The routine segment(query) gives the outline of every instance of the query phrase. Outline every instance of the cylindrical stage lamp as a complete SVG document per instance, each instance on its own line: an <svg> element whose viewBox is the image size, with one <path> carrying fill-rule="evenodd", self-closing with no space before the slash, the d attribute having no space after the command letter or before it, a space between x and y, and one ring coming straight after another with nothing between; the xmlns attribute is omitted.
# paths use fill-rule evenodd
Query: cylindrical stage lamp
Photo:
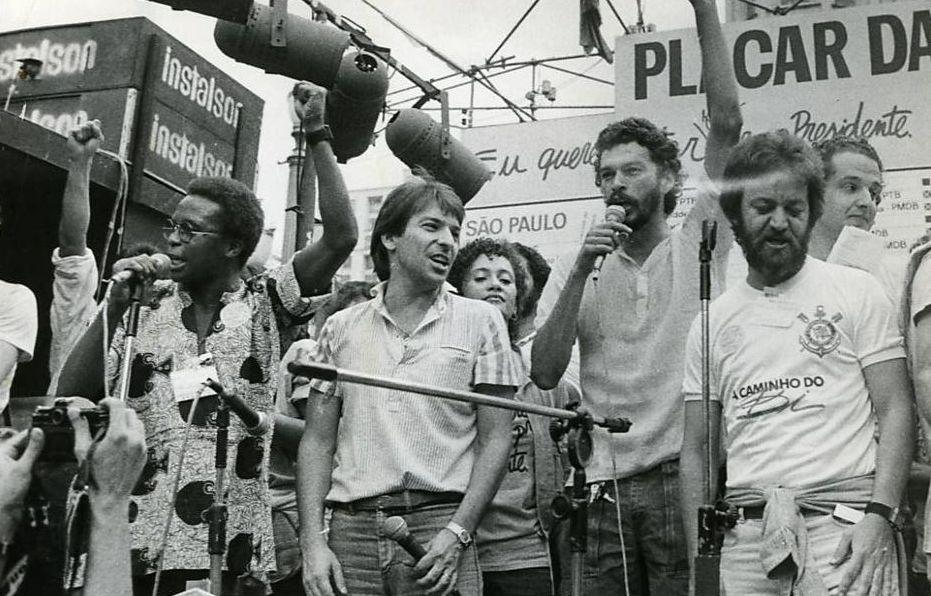
<svg viewBox="0 0 931 596"><path fill-rule="evenodd" d="M229 21L239 23L246 23L253 4L253 0L151 0L155 2L167 5L176 10L187 10Z"/></svg>
<svg viewBox="0 0 931 596"><path fill-rule="evenodd" d="M286 44L274 47L271 43L273 28L272 8L255 3L245 26L219 20L215 26L214 37L217 46L228 56L240 62L263 68L266 72L283 75L293 79L310 81L331 90L336 81L345 52L351 42L348 32L291 14L287 14L286 31Z"/></svg>
<svg viewBox="0 0 931 596"><path fill-rule="evenodd" d="M451 186L464 204L471 200L492 175L488 168L464 145L444 131L441 125L424 112L417 109L403 109L397 114L388 125L386 132L387 143L393 154L410 167L420 166L427 170L434 178ZM448 157L443 156L444 145L448 152Z"/></svg>
<svg viewBox="0 0 931 596"><path fill-rule="evenodd" d="M342 163L365 152L370 145L377 120L383 108L389 83L386 64L367 52L351 49L343 56L334 87L328 92L326 118L334 137L331 144L338 161Z"/></svg>

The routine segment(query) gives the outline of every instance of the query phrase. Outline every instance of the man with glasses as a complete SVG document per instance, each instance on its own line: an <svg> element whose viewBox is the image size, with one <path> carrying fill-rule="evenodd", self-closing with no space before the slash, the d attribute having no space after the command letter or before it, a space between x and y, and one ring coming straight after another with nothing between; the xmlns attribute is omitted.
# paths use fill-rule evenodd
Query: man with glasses
<svg viewBox="0 0 931 596"><path fill-rule="evenodd" d="M227 178L200 178L192 181L165 229L171 278L146 285L148 304L141 309L127 402L140 416L146 428L149 459L135 490L131 509L134 582L136 594L152 593L155 569L163 569L159 593L174 594L185 589L187 581L205 578L209 560L205 511L214 498L215 411L220 398L204 387L204 380L214 379L260 414L258 422L233 419L230 424L224 593L233 593L235 576L246 582L266 582L275 557L268 487L268 462L281 333L299 321L307 307L301 297L327 292L331 278L356 244L357 231L346 190L332 151L324 121L325 90L313 86L302 112L309 157L313 159L320 186L320 208L325 230L318 241L295 254L292 261L243 283L240 272L257 244L263 228L263 214L256 196L243 184ZM101 351L103 323L99 317L79 341L64 366L59 387L61 394L99 397L103 378L111 388L118 386L125 345L124 315L129 303L130 283L114 282L108 307L110 346L106 368ZM146 281L160 273L153 258L144 255L116 262L113 271L130 270ZM166 520L172 525L165 536Z"/></svg>

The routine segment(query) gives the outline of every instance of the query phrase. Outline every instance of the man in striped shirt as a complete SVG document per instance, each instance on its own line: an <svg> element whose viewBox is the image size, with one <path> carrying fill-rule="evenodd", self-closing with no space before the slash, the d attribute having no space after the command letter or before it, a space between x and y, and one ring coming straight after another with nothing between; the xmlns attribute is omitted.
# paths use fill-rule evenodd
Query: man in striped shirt
<svg viewBox="0 0 931 596"><path fill-rule="evenodd" d="M511 416L509 411L383 389L314 380L307 404L305 433L298 453L298 492L305 589L313 596L408 593L480 595L481 590L476 551L470 539L484 508L498 489L509 448ZM446 292L444 282L458 250L459 231L464 212L461 201L449 187L431 180L413 179L390 192L379 214L372 233L371 254L381 283L371 300L333 315L320 332L315 359L349 369L411 381L511 398L518 381L505 323L499 311L489 303L464 299ZM380 523L389 515L403 515L415 539L426 545L426 554L417 564L380 533ZM324 523L325 504L333 510L328 530Z"/></svg>

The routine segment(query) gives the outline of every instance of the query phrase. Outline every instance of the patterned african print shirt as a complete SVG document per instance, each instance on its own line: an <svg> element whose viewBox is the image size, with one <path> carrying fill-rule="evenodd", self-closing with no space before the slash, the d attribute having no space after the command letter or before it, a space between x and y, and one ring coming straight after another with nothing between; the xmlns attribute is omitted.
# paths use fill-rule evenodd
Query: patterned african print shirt
<svg viewBox="0 0 931 596"><path fill-rule="evenodd" d="M174 282L157 282L158 298L151 306L142 308L134 351L128 405L136 411L146 428L148 460L130 500L133 575L142 575L156 571L167 518L172 521L164 549L164 569L209 569L205 510L212 504L215 483L216 421L217 396L200 397L186 438L186 425L193 401L176 401L170 373L196 366L203 353L211 353L221 383L227 392L239 394L251 407L273 419L277 369L281 352L281 338L305 313L307 302L303 300L290 262L241 284L221 297L221 305L202 345L198 343L193 305L189 294ZM226 526L227 547L224 567L238 574L249 573L262 579L276 565L268 487L268 466L272 429L262 436L250 436L237 416L231 414L226 475L228 518ZM109 354L108 371L111 387L117 388L125 345L124 325L120 325L114 336ZM172 486L179 464L182 470L176 489Z"/></svg>

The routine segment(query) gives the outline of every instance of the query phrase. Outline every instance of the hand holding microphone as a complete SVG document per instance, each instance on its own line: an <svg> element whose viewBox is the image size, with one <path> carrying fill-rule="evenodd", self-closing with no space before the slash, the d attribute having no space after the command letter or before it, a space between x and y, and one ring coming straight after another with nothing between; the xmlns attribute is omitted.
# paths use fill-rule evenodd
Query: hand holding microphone
<svg viewBox="0 0 931 596"><path fill-rule="evenodd" d="M170 279L171 262L170 258L163 254L157 253L150 255L144 254L121 259L114 263L111 276L110 300L117 304L126 304L130 299L131 295L141 296L141 289L145 283L158 279Z"/></svg>
<svg viewBox="0 0 931 596"><path fill-rule="evenodd" d="M626 211L621 205L609 205L606 210L604 224L600 224L592 229L586 239L586 247L591 243L596 244L601 251L595 259L592 274L592 279L597 282L606 254L615 251L620 243L628 237L628 229L623 224L626 217ZM610 249L607 253L603 250L608 246L605 240L610 241Z"/></svg>
<svg viewBox="0 0 931 596"><path fill-rule="evenodd" d="M405 520L398 516L393 516L384 520L381 527L382 534L386 537L397 542L405 551L413 557L418 564L429 554L426 548L414 539L408 528ZM456 580L456 569L458 562L458 556L455 561L449 561L453 565L434 579L433 590L438 592L446 583L446 590L440 593L452 596L460 596L459 591L455 588ZM437 559L429 571L418 583L422 582L430 576L439 561ZM458 544L455 548L458 553Z"/></svg>
<svg viewBox="0 0 931 596"><path fill-rule="evenodd" d="M118 260L113 266L113 273L110 281L115 284L121 284L158 279L166 279L170 277L171 259L167 256L160 253L149 255L139 255Z"/></svg>

